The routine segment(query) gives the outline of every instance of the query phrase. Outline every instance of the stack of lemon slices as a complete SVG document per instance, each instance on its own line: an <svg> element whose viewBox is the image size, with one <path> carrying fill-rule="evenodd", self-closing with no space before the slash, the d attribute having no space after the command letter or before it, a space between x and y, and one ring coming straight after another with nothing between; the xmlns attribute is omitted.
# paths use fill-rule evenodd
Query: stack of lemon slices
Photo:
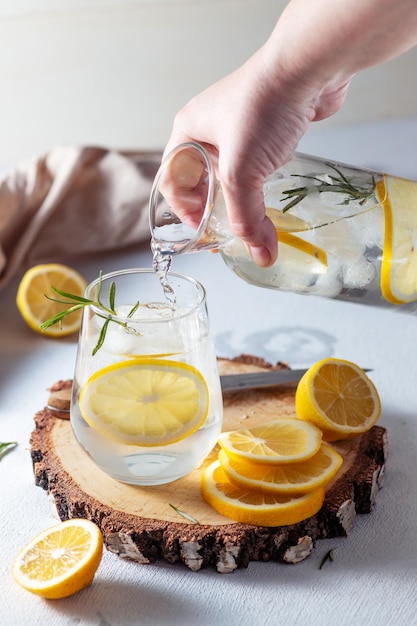
<svg viewBox="0 0 417 626"><path fill-rule="evenodd" d="M202 491L204 499L219 513L242 523L267 526L277 526L294 524L315 514L322 506L324 499L324 484L335 475L342 463L342 457L322 442L322 433L316 426L294 418L272 421L253 428L222 433L219 439L221 450L216 461L202 472Z"/></svg>
<svg viewBox="0 0 417 626"><path fill-rule="evenodd" d="M251 428L221 433L218 441L220 449L217 459L202 472L202 491L204 499L219 513L238 522L266 526L278 526L295 524L317 513L323 504L326 485L335 478L343 463L343 459L328 442L353 437L370 429L378 420L381 410L379 397L375 387L363 370L353 363L338 359L329 358L320 361L310 368L301 380L296 390L296 405L297 417L280 419Z"/></svg>

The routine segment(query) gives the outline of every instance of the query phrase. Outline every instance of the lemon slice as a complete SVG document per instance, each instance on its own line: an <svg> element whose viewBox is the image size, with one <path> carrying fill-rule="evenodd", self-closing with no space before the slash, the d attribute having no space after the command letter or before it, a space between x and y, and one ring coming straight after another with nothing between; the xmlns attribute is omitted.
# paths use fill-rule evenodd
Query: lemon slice
<svg viewBox="0 0 417 626"><path fill-rule="evenodd" d="M316 424L323 432L323 438L327 441L333 441L352 437L367 431L378 421L381 411L381 406L378 393L374 385L362 369L354 363L340 359L328 358L318 362L309 369L300 380L296 390L295 400L297 414L301 419Z"/></svg>
<svg viewBox="0 0 417 626"><path fill-rule="evenodd" d="M243 489L255 490L264 493L305 493L326 485L335 477L343 462L342 457L329 445L323 443L317 453L306 461L288 464L274 465L255 463L242 459L229 457L222 449L219 453L218 458L228 480Z"/></svg>
<svg viewBox="0 0 417 626"><path fill-rule="evenodd" d="M326 272L327 264L327 255L325 251L311 243L292 233L301 232L309 230L309 225L301 218L289 212L284 212L278 209L266 208L266 214L275 226L280 248L280 261L291 263L294 267L307 265L310 272L321 273Z"/></svg>
<svg viewBox="0 0 417 626"><path fill-rule="evenodd" d="M199 371L190 365L175 361L141 358L116 363L100 370L92 376L81 390L79 400L81 414L89 425L109 437L127 445L154 446L168 445L185 438L202 426L207 417L209 400L207 384Z"/></svg>
<svg viewBox="0 0 417 626"><path fill-rule="evenodd" d="M49 599L57 599L69 596L90 585L102 558L103 540L100 529L90 520L74 518L54 526L41 532L20 551L15 559L12 570L12 574L16 582L28 591Z"/></svg>
<svg viewBox="0 0 417 626"><path fill-rule="evenodd" d="M299 271L315 274L322 274L326 272L328 263L326 252L322 249L307 241L291 233L282 231L277 229L277 233L279 250L279 262L288 264L290 268Z"/></svg>
<svg viewBox="0 0 417 626"><path fill-rule="evenodd" d="M288 418L273 421L248 429L225 432L221 433L218 439L219 446L232 458L244 459L252 462L273 464L298 462L311 457L319 451L323 434L316 426L295 418Z"/></svg>
<svg viewBox="0 0 417 626"><path fill-rule="evenodd" d="M267 494L238 487L231 483L228 479L218 459L202 471L201 484L202 494L207 503L215 509L218 513L241 523L265 526L278 526L295 524L314 515L322 506L324 499L324 488L319 488L306 494L295 495L275 494Z"/></svg>
<svg viewBox="0 0 417 626"><path fill-rule="evenodd" d="M301 218L295 215L289 211L285 212L281 210L267 207L266 212L267 217L270 219L276 228L277 231L282 232L296 232L305 231L309 229L309 225Z"/></svg>
<svg viewBox="0 0 417 626"><path fill-rule="evenodd" d="M384 219L385 225L383 254L381 270L381 292L386 300L394 304L403 304L417 301L417 182L387 176L377 183L377 192L384 209Z"/></svg>
<svg viewBox="0 0 417 626"><path fill-rule="evenodd" d="M67 309L71 305L63 305L48 299L46 296L55 299L59 297L51 288L51 285L61 290L75 295L84 296L87 283L79 273L66 265L52 263L54 264L43 264L34 266L27 271L22 278L17 291L16 304L23 318L34 331L51 337L66 336L79 330L82 312L78 311L73 313L64 319L61 324L50 327L42 331L39 326L48 319Z"/></svg>

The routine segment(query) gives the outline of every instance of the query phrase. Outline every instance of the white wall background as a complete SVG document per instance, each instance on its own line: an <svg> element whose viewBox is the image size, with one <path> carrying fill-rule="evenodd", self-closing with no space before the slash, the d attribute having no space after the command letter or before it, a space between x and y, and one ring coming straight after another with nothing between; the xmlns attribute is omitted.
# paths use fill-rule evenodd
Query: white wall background
<svg viewBox="0 0 417 626"><path fill-rule="evenodd" d="M269 34L278 16L287 3L283 0L0 0L0 164L8 164L43 152L58 144L95 144L120 148L158 148L163 146L169 134L174 113L195 93L234 68L252 53ZM372 69L355 78L344 109L330 120L320 123L320 127L394 117L415 115L417 111L417 49L381 67Z"/></svg>

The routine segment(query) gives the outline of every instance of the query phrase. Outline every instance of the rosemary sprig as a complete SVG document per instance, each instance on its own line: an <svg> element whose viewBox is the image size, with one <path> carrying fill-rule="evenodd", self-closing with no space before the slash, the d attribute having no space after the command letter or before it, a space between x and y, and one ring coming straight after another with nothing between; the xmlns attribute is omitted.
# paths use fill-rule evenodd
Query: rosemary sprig
<svg viewBox="0 0 417 626"><path fill-rule="evenodd" d="M105 320L101 329L97 343L92 352L93 357L103 345L110 322L113 322L132 332L127 323L117 319L112 316L117 316L115 305L116 297L116 285L114 281L111 283L109 291L109 304L105 305L102 301L101 295L102 285L102 272L100 271L97 288L97 296L96 300L88 299L78 295L65 292L53 286L50 288L61 298L53 298L45 294L45 297L50 300L62 304L69 305L69 307L42 323L39 328L43 331L55 324L62 324L63 319L75 312L92 305L105 311L108 315L103 315L96 313L97 315ZM141 304L137 301L126 317L131 318Z"/></svg>
<svg viewBox="0 0 417 626"><path fill-rule="evenodd" d="M345 205L357 200L361 206L375 193L375 179L372 174L371 180L363 185L354 184L353 180L344 175L333 163L325 162L326 166L332 169L338 175L329 175L330 182L322 180L316 176L310 175L299 175L293 174L292 176L315 182L315 185L307 185L283 191L281 201L287 203L282 210L284 212L288 211L299 203L311 193L316 192L321 193L328 192L339 193L345 197L340 204Z"/></svg>
<svg viewBox="0 0 417 626"><path fill-rule="evenodd" d="M17 442L15 441L11 442L0 442L0 457L8 450L17 446Z"/></svg>

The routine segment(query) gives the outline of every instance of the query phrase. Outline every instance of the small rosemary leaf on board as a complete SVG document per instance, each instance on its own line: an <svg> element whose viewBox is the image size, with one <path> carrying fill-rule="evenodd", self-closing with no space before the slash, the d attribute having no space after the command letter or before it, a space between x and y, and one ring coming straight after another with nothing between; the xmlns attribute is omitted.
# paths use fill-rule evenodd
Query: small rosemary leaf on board
<svg viewBox="0 0 417 626"><path fill-rule="evenodd" d="M15 441L13 442L0 442L0 459L4 453L8 450L17 446L17 442Z"/></svg>
<svg viewBox="0 0 417 626"><path fill-rule="evenodd" d="M326 563L330 561L331 562L335 561L334 560L334 549L332 548L326 553L320 563L319 567L320 571Z"/></svg>
<svg viewBox="0 0 417 626"><path fill-rule="evenodd" d="M175 506L173 504L169 503L169 506L179 515L183 517L189 521L194 524L199 524L199 522L194 518L188 514L182 511Z"/></svg>

